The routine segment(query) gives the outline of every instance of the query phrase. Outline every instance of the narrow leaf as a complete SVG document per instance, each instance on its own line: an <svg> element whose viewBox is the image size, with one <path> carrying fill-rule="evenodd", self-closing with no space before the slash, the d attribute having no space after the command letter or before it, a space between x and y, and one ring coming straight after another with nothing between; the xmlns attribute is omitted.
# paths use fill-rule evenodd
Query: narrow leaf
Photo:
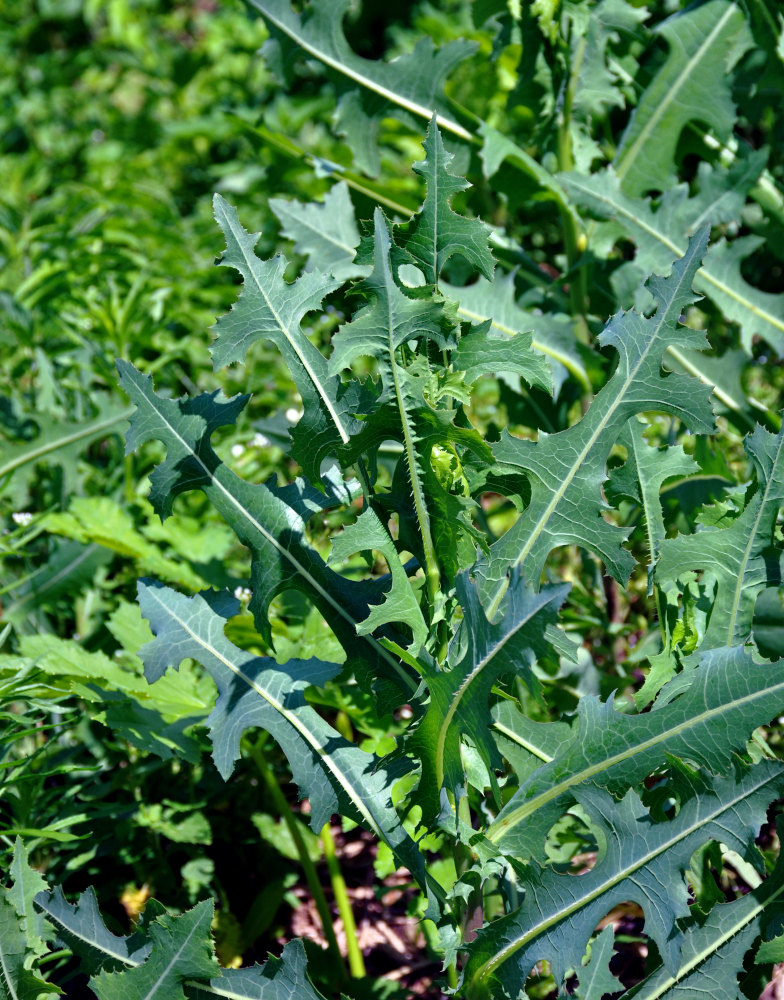
<svg viewBox="0 0 784 1000"><path fill-rule="evenodd" d="M441 349L445 348L451 325L441 302L409 298L395 280L391 258L394 248L388 225L381 210L376 208L374 216L373 253L373 271L355 287L356 292L365 296L369 302L357 312L349 323L342 325L332 341L333 349L328 368L330 377L348 368L359 357L371 357L377 359L384 390L379 403L395 397L397 368L396 352L404 343L421 338L434 341Z"/></svg>
<svg viewBox="0 0 784 1000"><path fill-rule="evenodd" d="M649 558L648 568L649 594L653 593L653 574L665 537L665 526L659 496L661 488L667 480L688 475L699 470L698 464L686 454L681 446L672 446L662 449L649 446L643 437L645 427L636 420L631 419L617 441L627 450L627 461L611 473L606 489L607 497L613 503L615 496L623 496L640 504L643 513L647 538Z"/></svg>
<svg viewBox="0 0 784 1000"><path fill-rule="evenodd" d="M357 625L358 634L364 634L370 632L382 625L392 622L404 623L412 631L412 643L408 650L415 655L427 638L427 627L415 595L391 538L375 512L368 507L355 523L344 528L341 534L333 537L329 562L339 562L360 551L380 551L387 563L391 576L391 586L381 602L373 606L367 618Z"/></svg>
<svg viewBox="0 0 784 1000"><path fill-rule="evenodd" d="M728 172L700 169L700 195L688 199L688 185L682 185L664 194L656 211L647 199L630 197L621 191L617 177L610 168L590 176L566 173L561 179L569 194L582 209L599 218L614 220L637 247L635 262L642 274L660 270L674 254L684 253L686 237L706 222L715 224L732 220L743 206L737 202L751 186L761 164L758 158L749 164L742 162ZM711 298L728 319L740 324L743 344L749 354L754 335L762 337L780 354L784 354L784 295L764 292L747 283L741 273L742 259L760 245L753 235L727 243L723 239L711 246L694 280L695 290ZM672 344L668 349L677 361L681 345ZM701 380L712 385L710 376Z"/></svg>
<svg viewBox="0 0 784 1000"><path fill-rule="evenodd" d="M440 586L440 572L431 527L431 517L423 481L425 474L416 446L417 440L414 415L417 410L427 408L422 395L421 379L414 376L401 364L397 353L404 343L420 338L434 341L443 349L446 345L445 337L451 326L440 302L411 299L401 290L394 277L391 257L393 245L388 226L380 209L376 209L374 219L373 272L356 287L370 300L333 339L333 352L329 364L330 373L341 371L360 356L373 357L378 361L383 390L378 403L391 401L398 417L421 543L428 593L432 604Z"/></svg>
<svg viewBox="0 0 784 1000"><path fill-rule="evenodd" d="M127 362L117 361L121 384L137 406L127 438L128 452L150 439L161 440L167 447L167 458L152 472L150 500L162 518L170 514L173 496L193 488L200 488L251 552L251 610L260 633L273 644L267 609L274 596L290 586L302 590L321 611L357 666L389 676L410 695L416 686L406 669L370 635L357 636L356 625L369 614L368 598L375 596L374 588L349 582L328 568L317 552L306 543L304 518L283 500L293 492L289 486L276 493L271 485L247 484L219 461L210 444L210 435L217 426L234 420L247 397L225 400L219 393L203 394L194 399L168 400L154 393L151 377L142 375ZM295 506L301 506L301 495L294 489Z"/></svg>
<svg viewBox="0 0 784 1000"><path fill-rule="evenodd" d="M19 921L19 917L14 906L4 893L0 892L0 1000L38 1000L43 995L58 994L62 991L55 985L46 983L38 974L25 967L25 961L34 951L28 948L28 941Z"/></svg>
<svg viewBox="0 0 784 1000"><path fill-rule="evenodd" d="M465 781L460 751L462 734L469 735L487 768L500 767L501 762L490 732L491 718L488 701L492 686L504 675L512 674L519 677L533 690L539 690L532 668L536 660L544 654L548 645L543 635L546 625L556 622L558 611L568 592L569 586L547 587L537 595L524 586L516 573L512 577L506 614L497 622L489 622L466 572L457 577L457 596L463 610L463 622L454 639L449 654L450 669L427 668L423 674L431 697L425 714L404 742L404 749L418 758L422 766L418 797L428 816L436 815L444 788L456 801L463 793Z"/></svg>
<svg viewBox="0 0 784 1000"><path fill-rule="evenodd" d="M435 286L438 282L442 269L451 256L459 254L488 280L492 279L495 262L488 245L490 227L477 219L469 219L457 214L451 207L451 197L471 186L465 179L451 172L450 165L454 157L446 151L435 118L430 122L424 142L426 160L413 165L414 171L426 179L427 193L421 209L410 222L395 227L395 241L404 248L423 272L427 284Z"/></svg>
<svg viewBox="0 0 784 1000"><path fill-rule="evenodd" d="M318 59L339 79L343 79L345 88L339 106L340 125L347 133L354 150L362 153L360 166L374 176L379 170L379 160L376 139L381 119L396 107L407 113L430 120L435 112L437 125L464 139L471 139L470 133L449 115L447 102L443 94L445 80L454 67L476 51L475 43L461 39L436 49L430 38L419 38L412 51L389 62L365 59L356 55L347 42L341 26L350 0L320 0L309 5L303 15L296 14L288 0L249 0L274 31L291 40L309 56Z"/></svg>
<svg viewBox="0 0 784 1000"><path fill-rule="evenodd" d="M244 359L249 347L257 340L268 339L277 347L288 367L302 399L304 411L293 437L295 455L310 481L318 482L322 460L330 456L341 443L347 443L356 424L350 414L356 409L354 399L349 403L339 379L328 377L326 360L301 330L301 322L306 313L320 308L324 297L342 283L330 274L319 271L307 272L290 285L283 279L287 261L281 254L264 262L255 255L255 247L260 234L250 234L240 224L236 210L217 193L214 198L215 218L226 236L227 247L219 263L236 269L243 275L244 287L239 299L229 314L220 318L213 328L216 334L211 350L215 369Z"/></svg>
<svg viewBox="0 0 784 1000"><path fill-rule="evenodd" d="M5 896L15 909L19 920L19 927L26 937L28 949L39 957L47 951L45 942L51 935L39 912L34 909L33 902L35 896L48 888L47 882L41 874L30 866L27 853L21 838L17 837L14 844L14 851L9 873L13 883L11 887L5 891Z"/></svg>

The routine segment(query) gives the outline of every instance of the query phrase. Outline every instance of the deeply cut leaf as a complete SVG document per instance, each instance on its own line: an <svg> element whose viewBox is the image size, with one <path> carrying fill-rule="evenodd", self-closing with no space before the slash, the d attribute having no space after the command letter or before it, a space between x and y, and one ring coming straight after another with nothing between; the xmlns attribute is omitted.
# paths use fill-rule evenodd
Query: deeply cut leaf
<svg viewBox="0 0 784 1000"><path fill-rule="evenodd" d="M689 673L687 685L677 679L663 689L652 711L637 715L616 713L611 702L603 703L593 695L579 700L577 723L558 753L531 774L522 784L488 828L486 836L504 853L544 860L544 834L572 802L577 788L589 780L619 795L659 768L667 754L687 759L714 772L726 768L733 750L741 752L754 729L768 722L784 709L784 660L760 666L740 647L712 651L703 655L699 666Z"/></svg>
<svg viewBox="0 0 784 1000"><path fill-rule="evenodd" d="M739 3L727 0L711 1L676 14L662 23L657 31L669 44L668 58L642 96L622 137L615 161L615 167L625 192L633 195L671 187L677 142L684 127L691 122L705 123L719 141L727 141L736 118L730 87L730 71L743 53L752 43L752 37Z"/></svg>
<svg viewBox="0 0 784 1000"><path fill-rule="evenodd" d="M421 209L410 222L397 226L395 230L395 241L408 252L415 264L421 268L427 284L435 286L438 282L442 269L452 255L459 254L488 280L492 279L495 263L488 244L490 228L483 222L458 215L451 207L452 196L470 187L467 181L451 172L450 165L454 157L446 151L434 117L429 125L424 142L426 160L413 164L413 169L426 179L427 193Z"/></svg>
<svg viewBox="0 0 784 1000"><path fill-rule="evenodd" d="M403 827L391 804L391 783L376 759L344 739L305 702L304 691L310 684L322 684L337 673L340 666L316 661L291 661L281 667L271 660L250 655L231 644L222 631L226 618L236 611L237 602L225 594L201 594L188 599L165 587L141 583L139 602L157 638L140 651L149 681L155 679L169 666L177 667L183 658L190 656L206 668L218 685L218 701L207 721L212 740L215 763L224 778L229 775L239 754L239 741L245 729L257 725L270 732L285 752L301 794L308 796L311 806L311 826L318 832L334 813L348 816L377 834L409 869L423 888L426 884L423 858Z"/></svg>
<svg viewBox="0 0 784 1000"><path fill-rule="evenodd" d="M656 823L631 790L618 804L609 794L594 786L584 785L575 796L601 832L606 848L593 869L578 877L532 866L524 881L526 895L521 908L481 929L471 946L464 972L464 993L468 1000L502 996L517 997L534 962L544 959L550 961L556 981L559 985L568 969L578 969L587 943L599 919L621 901L636 901L644 910L647 933L655 942L670 974L678 970L682 939L675 922L688 914L688 894L683 874L696 847L715 838L747 858L761 863L753 841L770 802L780 794L784 781L782 764L764 761L751 769L737 761L729 776L705 778L684 772L680 776L680 809L672 820Z"/></svg>
<svg viewBox="0 0 784 1000"><path fill-rule="evenodd" d="M216 193L214 200L215 216L225 235L227 246L220 263L237 269L244 277L243 292L231 312L218 320L214 327L216 335L211 351L216 369L244 359L249 347L259 339L270 339L282 354L302 399L304 412L292 436L294 452L311 482L319 482L321 461L331 456L340 444L346 444L357 425L352 416L357 407L356 398L341 385L340 380L328 377L326 360L300 329L305 313L320 308L325 296L342 284L328 272L308 271L289 286L283 277L287 262L282 254L263 262L254 253L259 234L250 234L240 224L236 209Z"/></svg>
<svg viewBox="0 0 784 1000"><path fill-rule="evenodd" d="M676 586L684 574L703 571L711 575L712 584L703 576L703 585L715 588L708 626L701 647L730 646L745 642L750 635L756 598L769 584L778 582L778 556L773 550L775 528L779 511L784 501L784 430L775 435L758 426L743 444L757 472L757 487L744 509L727 527L709 526L693 534L664 540L661 548L662 556L656 571L656 579L663 590Z"/></svg>
<svg viewBox="0 0 784 1000"><path fill-rule="evenodd" d="M531 486L531 502L506 534L491 546L489 558L476 564L483 600L491 617L499 606L506 588L506 574L510 566L520 566L524 579L537 586L547 557L556 546L578 544L600 555L612 577L624 583L635 565L630 553L621 546L629 531L605 522L601 511L608 509L601 490L609 453L630 416L655 409L676 415L696 432L705 433L713 429L713 417L707 392L688 377L661 372L662 355L670 344L696 349L707 345L703 335L678 324L682 311L694 298L691 287L706 247L708 231L704 229L692 239L686 255L674 264L669 278L653 276L647 284L658 305L652 317L633 312L617 313L601 334L600 343L613 346L619 353L618 369L597 394L584 417L569 429L548 436L542 429L536 442L512 438L507 431L493 450L503 470L528 476Z"/></svg>
<svg viewBox="0 0 784 1000"><path fill-rule="evenodd" d="M762 163L760 156L753 156L728 171L712 170L706 163L699 166L700 194L688 199L688 185L680 185L663 196L656 211L648 199L630 197L621 191L617 177L610 168L587 177L572 173L560 176L564 185L579 207L597 218L612 219L637 247L636 265L641 276L664 267L674 254L683 254L686 244L685 237L707 222L715 225L735 218L742 205L739 195L749 189L759 173ZM744 236L729 243L722 239L710 247L694 281L695 290L708 296L730 320L740 325L744 347L750 353L753 336L761 336L780 354L784 353L784 295L762 291L749 284L741 273L742 260L760 245L758 237ZM679 361L681 345L673 343L667 349ZM709 377L702 381L712 384Z"/></svg>
<svg viewBox="0 0 784 1000"><path fill-rule="evenodd" d="M251 608L258 630L271 645L272 638L267 607L275 595L291 586L303 591L322 612L348 651L363 649L357 659L369 669L375 668L410 693L415 686L408 672L371 636L357 636L356 625L369 615L367 599L373 588L349 582L328 568L316 551L305 540L305 524L300 514L283 499L292 493L290 486L277 493L270 486L246 483L218 460L209 442L213 429L234 419L246 400L245 396L226 401L218 393L204 394L190 400L168 400L154 393L150 376L144 376L126 362L118 361L121 383L137 406L126 443L129 452L151 438L163 441L167 449L166 459L152 472L150 498L157 512L164 518L171 510L173 498L186 490L200 488L251 552ZM301 495L294 489L292 500L301 507Z"/></svg>
<svg viewBox="0 0 784 1000"><path fill-rule="evenodd" d="M525 587L517 574L512 577L507 608L503 617L495 622L488 621L466 572L457 578L457 596L463 610L463 622L452 643L448 669L428 668L423 675L431 697L424 716L404 743L405 750L415 754L422 764L418 799L424 806L426 817L436 815L443 789L456 801L466 790L461 754L461 738L464 733L470 737L487 767L500 766L500 759L490 733L491 719L488 700L492 686L504 675L514 674L535 691L539 687L531 668L548 647L544 634L546 625L556 622L558 611L568 592L568 585L546 588L537 594Z"/></svg>

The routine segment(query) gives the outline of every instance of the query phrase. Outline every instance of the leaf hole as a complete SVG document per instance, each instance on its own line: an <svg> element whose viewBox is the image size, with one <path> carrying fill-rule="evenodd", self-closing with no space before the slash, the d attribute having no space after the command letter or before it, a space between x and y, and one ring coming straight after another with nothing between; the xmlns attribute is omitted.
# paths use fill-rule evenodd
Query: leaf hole
<svg viewBox="0 0 784 1000"><path fill-rule="evenodd" d="M596 930L598 934L610 926L613 931L613 952L609 962L610 973L620 980L623 988L631 988L643 979L646 973L646 964L650 949L648 937L644 932L644 913L639 904L633 901L622 901L607 913L597 926ZM603 1000L618 994L606 993Z"/></svg>
<svg viewBox="0 0 784 1000"><path fill-rule="evenodd" d="M507 532L516 521L520 512L522 512L530 499L530 490L526 481L521 478L520 491L516 493L512 484L508 494L494 491L489 491L481 494L478 498L479 506L474 519L480 529L487 528L493 538L497 539Z"/></svg>
<svg viewBox="0 0 784 1000"><path fill-rule="evenodd" d="M605 846L603 836L580 805L575 805L562 815L552 826L548 832L545 842L545 851L549 861L555 871L572 876L581 876L591 871L603 856Z"/></svg>

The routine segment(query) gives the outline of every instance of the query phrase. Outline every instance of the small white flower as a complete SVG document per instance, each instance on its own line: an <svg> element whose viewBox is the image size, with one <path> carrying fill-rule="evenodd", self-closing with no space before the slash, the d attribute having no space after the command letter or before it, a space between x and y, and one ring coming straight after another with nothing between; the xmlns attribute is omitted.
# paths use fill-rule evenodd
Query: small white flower
<svg viewBox="0 0 784 1000"><path fill-rule="evenodd" d="M251 442L251 446L258 448L268 447L271 443L268 437L261 433L257 433L254 437Z"/></svg>
<svg viewBox="0 0 784 1000"><path fill-rule="evenodd" d="M32 522L33 518L33 514L29 512L14 512L12 515L12 519L17 525L26 526Z"/></svg>
<svg viewBox="0 0 784 1000"><path fill-rule="evenodd" d="M234 597L239 601L243 603L250 601L252 595L252 591L246 587L239 586L235 588Z"/></svg>
<svg viewBox="0 0 784 1000"><path fill-rule="evenodd" d="M295 407L289 407L285 412L286 419L290 422L293 423L299 420L302 415L303 411Z"/></svg>
<svg viewBox="0 0 784 1000"><path fill-rule="evenodd" d="M231 453L235 458L239 458L243 454L245 450L245 445L238 443L231 446Z"/></svg>

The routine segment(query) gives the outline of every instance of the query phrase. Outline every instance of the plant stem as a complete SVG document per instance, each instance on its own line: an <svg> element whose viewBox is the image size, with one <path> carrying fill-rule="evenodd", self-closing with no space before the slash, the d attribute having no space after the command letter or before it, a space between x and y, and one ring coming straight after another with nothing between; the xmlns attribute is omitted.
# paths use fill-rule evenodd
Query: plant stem
<svg viewBox="0 0 784 1000"><path fill-rule="evenodd" d="M360 456L355 466L363 492L364 506L366 510L369 506L372 495L372 491L367 470L363 456Z"/></svg>
<svg viewBox="0 0 784 1000"><path fill-rule="evenodd" d="M312 860L302 837L297 820L282 791L272 768L267 760L261 740L251 747L251 757L261 776L276 808L285 822L293 841L310 891L318 912L324 936L336 967L342 980L346 978L346 972L338 943L335 934L331 913Z"/></svg>
<svg viewBox="0 0 784 1000"><path fill-rule="evenodd" d="M341 870L329 824L327 822L320 833L326 862L330 877L337 910L342 921L346 938L346 945L349 969L352 977L359 979L367 977L364 961L357 939L356 925L344 878Z"/></svg>
<svg viewBox="0 0 784 1000"><path fill-rule="evenodd" d="M394 348L390 329L390 359L396 398L403 430L405 452L409 471L416 514L423 545L427 591L431 615L434 609L438 592L440 588L440 571L430 528L430 518L423 488L418 469L414 435L409 423L408 413L399 371L394 355Z"/></svg>
<svg viewBox="0 0 784 1000"><path fill-rule="evenodd" d="M578 263L584 249L583 243L574 218L563 206L558 205L563 224L565 246L569 271L573 272L570 282L570 299L573 316L578 320L576 330L577 339L588 342L587 307L587 277L584 265ZM573 104L586 45L586 38L584 37L578 42L563 100L558 129L558 165L561 172L572 170L574 165L573 160L570 126Z"/></svg>

